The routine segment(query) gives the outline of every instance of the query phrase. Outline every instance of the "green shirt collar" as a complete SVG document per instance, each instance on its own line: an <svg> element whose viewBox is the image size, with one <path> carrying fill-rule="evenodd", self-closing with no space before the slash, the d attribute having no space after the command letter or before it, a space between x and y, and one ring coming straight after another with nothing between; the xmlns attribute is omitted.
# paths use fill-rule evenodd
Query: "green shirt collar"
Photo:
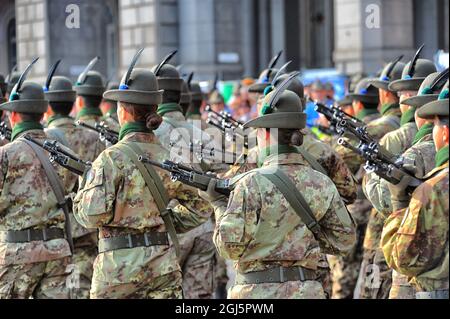
<svg viewBox="0 0 450 319"><path fill-rule="evenodd" d="M34 130L43 130L43 126L38 122L32 121L22 121L24 122L17 123L12 130L11 139L11 141L14 141L18 136L27 131Z"/></svg>
<svg viewBox="0 0 450 319"><path fill-rule="evenodd" d="M164 104L160 104L158 107L157 113L161 116L163 116L167 113L176 111L183 112L182 108L179 104L175 103L162 103Z"/></svg>
<svg viewBox="0 0 450 319"><path fill-rule="evenodd" d="M436 162L436 168L441 166L447 162L449 161L449 147L448 145L443 148L439 150L436 154L435 160Z"/></svg>
<svg viewBox="0 0 450 319"><path fill-rule="evenodd" d="M293 146L287 145L276 145L274 146L267 147L263 149L262 149L260 155L259 153L258 162L258 167L261 167L266 160L273 156L280 155L278 154L296 153L298 154L299 152L297 148Z"/></svg>
<svg viewBox="0 0 450 319"><path fill-rule="evenodd" d="M142 122L128 122L123 125L120 130L119 135L119 141L123 139L126 135L134 132L149 133L151 132L151 130L147 128L146 124Z"/></svg>

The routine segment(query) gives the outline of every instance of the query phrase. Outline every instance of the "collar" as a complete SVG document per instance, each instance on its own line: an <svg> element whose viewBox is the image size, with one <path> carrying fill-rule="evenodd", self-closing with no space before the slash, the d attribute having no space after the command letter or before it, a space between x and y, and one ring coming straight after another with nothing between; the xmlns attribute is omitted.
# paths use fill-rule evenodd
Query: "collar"
<svg viewBox="0 0 450 319"><path fill-rule="evenodd" d="M295 147L292 147L296 150L293 152L286 153L280 152L275 154L271 154L267 156L263 156L260 167L263 167L273 165L284 165L291 164L302 165L307 166L308 165L306 161L303 157L298 151Z"/></svg>
<svg viewBox="0 0 450 319"><path fill-rule="evenodd" d="M47 127L49 128L65 126L75 126L74 119L70 117L64 116L65 117L53 118L49 118L48 122L47 123Z"/></svg>
<svg viewBox="0 0 450 319"><path fill-rule="evenodd" d="M163 103L158 106L158 108L157 112L160 116L164 116L166 113L178 111L179 112L182 114L183 110L181 106L177 103Z"/></svg>
<svg viewBox="0 0 450 319"><path fill-rule="evenodd" d="M128 142L147 143L155 143L159 141L156 137L153 132L130 132L132 133L127 134L122 138L121 142Z"/></svg>

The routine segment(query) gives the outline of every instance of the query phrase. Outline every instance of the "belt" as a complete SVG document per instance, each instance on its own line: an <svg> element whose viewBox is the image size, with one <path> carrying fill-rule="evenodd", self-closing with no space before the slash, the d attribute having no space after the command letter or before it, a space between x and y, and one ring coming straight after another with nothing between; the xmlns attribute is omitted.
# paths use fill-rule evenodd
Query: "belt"
<svg viewBox="0 0 450 319"><path fill-rule="evenodd" d="M436 291L424 292L416 292L416 299L449 299L449 290L434 290Z"/></svg>
<svg viewBox="0 0 450 319"><path fill-rule="evenodd" d="M0 242L13 243L25 243L35 241L47 241L55 239L61 239L65 238L64 230L59 228L46 228L42 229L32 229L17 231L0 231Z"/></svg>
<svg viewBox="0 0 450 319"><path fill-rule="evenodd" d="M287 268L283 267L279 267L275 268L269 269L263 271L259 271L242 274L243 273L237 273L236 278L236 285L250 284L271 283L283 283L289 281L301 281L316 280L318 277L315 270L308 269L301 267L291 267Z"/></svg>
<svg viewBox="0 0 450 319"><path fill-rule="evenodd" d="M159 245L169 245L169 242L167 232L149 232L151 233L137 234L131 234L120 236L100 239L98 243L98 249L99 253L115 250L121 249L125 249L139 247L145 247Z"/></svg>

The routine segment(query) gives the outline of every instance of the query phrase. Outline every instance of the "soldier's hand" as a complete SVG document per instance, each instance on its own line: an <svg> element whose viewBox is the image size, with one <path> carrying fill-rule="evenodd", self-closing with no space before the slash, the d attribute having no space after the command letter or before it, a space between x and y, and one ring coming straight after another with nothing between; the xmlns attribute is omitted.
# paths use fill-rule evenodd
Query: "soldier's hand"
<svg viewBox="0 0 450 319"><path fill-rule="evenodd" d="M397 211L408 206L410 200L410 196L407 191L407 190L414 178L406 173L399 183L395 185L389 183L388 185L390 192L391 196L391 200L394 211Z"/></svg>
<svg viewBox="0 0 450 319"><path fill-rule="evenodd" d="M206 191L203 191L199 190L198 192L199 196L206 200L210 202L214 202L218 200L225 199L226 199L226 197L215 190L217 180L213 178L212 177L209 183Z"/></svg>

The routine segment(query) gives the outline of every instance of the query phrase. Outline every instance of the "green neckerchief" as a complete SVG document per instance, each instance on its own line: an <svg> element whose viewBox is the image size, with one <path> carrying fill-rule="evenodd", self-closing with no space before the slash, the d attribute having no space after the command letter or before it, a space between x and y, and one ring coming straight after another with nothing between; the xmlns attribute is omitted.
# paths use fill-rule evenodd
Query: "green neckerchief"
<svg viewBox="0 0 450 319"><path fill-rule="evenodd" d="M61 114L56 114L52 115L52 116L48 118L47 122L47 126L49 126L52 122L56 120L65 118L69 119L73 119L70 116Z"/></svg>
<svg viewBox="0 0 450 319"><path fill-rule="evenodd" d="M15 141L13 140L22 133L26 131L33 130L43 130L43 126L38 122L32 121L22 121L24 122L17 123L12 130L11 139L11 141Z"/></svg>
<svg viewBox="0 0 450 319"><path fill-rule="evenodd" d="M436 154L435 160L436 162L436 168L441 166L447 162L449 161L449 147L448 145L443 148L439 150Z"/></svg>
<svg viewBox="0 0 450 319"><path fill-rule="evenodd" d="M381 110L381 115L385 115L388 112L393 109L398 109L399 107L399 103L385 103L387 104L383 104Z"/></svg>
<svg viewBox="0 0 450 319"><path fill-rule="evenodd" d="M401 119L401 126L415 121L414 115L416 110L416 108L412 107L402 114Z"/></svg>
<svg viewBox="0 0 450 319"><path fill-rule="evenodd" d="M267 147L262 150L260 156L258 156L258 167L261 167L268 156L275 154L279 154L296 153L298 154L299 152L297 148L293 146L285 145L277 145L275 146Z"/></svg>
<svg viewBox="0 0 450 319"><path fill-rule="evenodd" d="M426 123L419 129L414 138L412 146L418 143L421 139L427 135L432 134L434 125L431 123Z"/></svg>
<svg viewBox="0 0 450 319"><path fill-rule="evenodd" d="M134 132L138 132L149 133L152 131L151 130L147 128L146 124L143 122L128 122L123 125L120 130L119 135L119 140L121 140L128 134Z"/></svg>
<svg viewBox="0 0 450 319"><path fill-rule="evenodd" d="M94 115L102 117L103 115L103 114L100 108L94 107L83 107L79 112L77 115L77 120L84 116L90 115Z"/></svg>
<svg viewBox="0 0 450 319"><path fill-rule="evenodd" d="M175 103L162 103L164 104L160 104L158 107L157 113L161 116L163 116L167 113L177 111L183 112L182 108L179 104Z"/></svg>
<svg viewBox="0 0 450 319"><path fill-rule="evenodd" d="M362 121L365 117L370 115L378 113L377 109L369 109L365 108L359 112L355 117Z"/></svg>

